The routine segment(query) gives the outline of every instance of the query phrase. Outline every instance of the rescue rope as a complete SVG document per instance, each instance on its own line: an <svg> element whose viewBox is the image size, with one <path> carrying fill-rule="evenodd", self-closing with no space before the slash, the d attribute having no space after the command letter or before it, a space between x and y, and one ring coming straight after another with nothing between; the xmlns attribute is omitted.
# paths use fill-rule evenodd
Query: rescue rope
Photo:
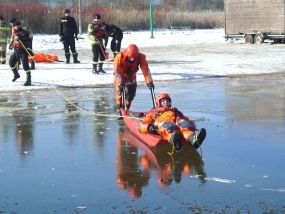
<svg viewBox="0 0 285 214"><path fill-rule="evenodd" d="M65 96L55 87L53 85L52 88L59 94L60 94L63 99L79 110L83 112L88 113L94 115L102 116L107 117L120 117L122 116L112 115L104 114L100 114L93 112L92 113L89 111L83 109L76 105Z"/></svg>
<svg viewBox="0 0 285 214"><path fill-rule="evenodd" d="M112 114L104 114L96 113L93 111L91 112L81 108L80 107L76 105L60 92L56 87L52 86L53 89L60 95L61 95L62 98L73 106L77 109L81 111L89 114L94 115L105 117L121 118L133 118L130 116L123 116Z"/></svg>
<svg viewBox="0 0 285 214"><path fill-rule="evenodd" d="M24 45L20 39L19 42L20 42L24 49L32 60L35 62L34 57L33 59L33 55L32 57L31 55L27 49ZM31 48L30 50L32 51ZM28 49L29 49L29 48L28 47Z"/></svg>
<svg viewBox="0 0 285 214"><path fill-rule="evenodd" d="M99 45L101 49L105 59L106 59L106 55L105 51L102 46L100 42L99 41Z"/></svg>
<svg viewBox="0 0 285 214"><path fill-rule="evenodd" d="M171 152L166 152L172 157L174 153L175 147L173 145L172 150Z"/></svg>

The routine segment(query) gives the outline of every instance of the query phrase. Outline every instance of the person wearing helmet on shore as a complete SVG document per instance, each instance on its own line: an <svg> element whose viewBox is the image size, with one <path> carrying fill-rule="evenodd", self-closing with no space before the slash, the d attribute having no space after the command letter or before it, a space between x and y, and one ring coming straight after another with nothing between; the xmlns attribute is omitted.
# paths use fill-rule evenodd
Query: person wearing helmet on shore
<svg viewBox="0 0 285 214"><path fill-rule="evenodd" d="M101 21L101 15L99 14L95 14L93 18L92 23L91 22L88 26L87 32L88 30L88 36L92 47L93 59L93 68L92 73L96 74L103 73L107 73L103 70L103 66L105 59L105 49L103 45L103 39L106 37L105 32L102 26Z"/></svg>
<svg viewBox="0 0 285 214"><path fill-rule="evenodd" d="M189 143L193 148L198 149L203 142L206 136L206 129L202 128L198 130L194 121L191 120L176 108L171 105L171 98L168 94L163 92L159 94L156 98L156 108L151 110L142 120L139 125L139 130L141 133L145 133L160 134L163 140L168 142L173 145L177 152L181 150L183 141Z"/></svg>
<svg viewBox="0 0 285 214"><path fill-rule="evenodd" d="M149 89L153 90L154 86L153 81L145 55L139 52L138 47L134 44L130 44L127 48L119 53L115 58L113 63L114 65L113 71L114 75L114 85L116 97L116 102L118 109L122 108L121 94L125 89L126 93L125 99L126 109L130 109L131 104L136 94L137 85L136 78L136 74L140 68L145 78L145 81Z"/></svg>
<svg viewBox="0 0 285 214"><path fill-rule="evenodd" d="M60 37L60 42L62 42L64 46L65 55L66 59L66 63L70 63L70 58L72 53L74 63L80 63L80 61L78 61L78 53L76 52L75 43L75 39L78 40L77 34L78 36L78 31L76 22L74 18L70 16L70 11L69 9L65 9L63 12L64 16L62 17L61 18L59 30L60 29L59 35ZM71 51L71 55L69 49L69 47Z"/></svg>

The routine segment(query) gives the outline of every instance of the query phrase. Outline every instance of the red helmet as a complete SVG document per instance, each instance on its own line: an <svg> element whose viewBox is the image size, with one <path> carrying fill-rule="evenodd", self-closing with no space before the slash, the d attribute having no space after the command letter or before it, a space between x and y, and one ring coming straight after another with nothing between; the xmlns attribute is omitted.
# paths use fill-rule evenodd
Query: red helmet
<svg viewBox="0 0 285 214"><path fill-rule="evenodd" d="M161 105L160 100L163 99L169 99L170 103L171 102L171 98L170 98L169 94L162 92L164 93L160 93L156 98L156 107L160 107Z"/></svg>
<svg viewBox="0 0 285 214"><path fill-rule="evenodd" d="M127 56L130 58L135 58L139 55L139 51L138 47L134 44L130 44L127 49Z"/></svg>

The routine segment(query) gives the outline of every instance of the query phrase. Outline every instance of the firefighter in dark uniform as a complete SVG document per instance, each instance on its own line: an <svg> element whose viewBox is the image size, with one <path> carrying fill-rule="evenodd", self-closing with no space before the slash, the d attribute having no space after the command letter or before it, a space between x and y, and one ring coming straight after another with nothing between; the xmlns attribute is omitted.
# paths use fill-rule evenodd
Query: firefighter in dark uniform
<svg viewBox="0 0 285 214"><path fill-rule="evenodd" d="M29 32L30 41L29 46L27 49L29 53L28 56L31 63L31 67L30 65L31 70L34 70L35 69L35 65L34 54L32 50L33 37L33 33L29 25L27 26L23 26L23 22L19 21L21 22L21 27L25 30ZM10 23L12 34L13 32L13 25L16 20L17 22L16 18L12 18L10 19ZM19 65L21 64L20 60L18 63L18 68L19 70Z"/></svg>
<svg viewBox="0 0 285 214"><path fill-rule="evenodd" d="M103 39L106 37L104 29L102 28L101 19L101 15L99 14L95 14L93 19L92 23L88 25L88 36L92 47L93 59L93 73L99 74L99 72L103 73L107 73L103 70L103 66L105 59L105 49L103 45Z"/></svg>
<svg viewBox="0 0 285 214"><path fill-rule="evenodd" d="M19 60L21 60L23 65L23 67L26 73L26 81L23 86L30 86L31 84L31 73L29 64L28 59L28 51L27 49L29 46L30 41L29 32L25 30L21 27L21 21L17 21L13 23L13 27L10 46L8 48L12 50L14 47L14 51L13 53L10 57L9 62L10 67L14 74L14 78L12 80L13 82L17 80L20 76L18 72L18 64Z"/></svg>
<svg viewBox="0 0 285 214"><path fill-rule="evenodd" d="M64 15L61 19L60 26L60 33L59 31L60 40L64 45L65 55L66 59L66 63L69 63L70 61L70 57L69 46L72 53L71 53L73 57L73 62L76 63L80 63L77 58L78 58L78 53L76 52L75 45L75 37L77 41L78 40L78 36L77 38L78 33L77 26L76 22L74 18L70 16L70 12L69 9L65 9L64 11Z"/></svg>
<svg viewBox="0 0 285 214"><path fill-rule="evenodd" d="M107 47L108 41L108 37L112 37L112 38L111 42L110 47L114 55L114 59L119 52L120 52L121 48L121 43L123 38L123 34L122 30L118 27L114 25L109 25L103 22L102 24L105 31L106 36L105 39L105 47Z"/></svg>
<svg viewBox="0 0 285 214"><path fill-rule="evenodd" d="M8 44L10 40L9 40L11 36L11 31L8 25L4 22L3 17L4 16L0 16L0 62L1 64L5 64L6 62L6 56L7 44Z"/></svg>

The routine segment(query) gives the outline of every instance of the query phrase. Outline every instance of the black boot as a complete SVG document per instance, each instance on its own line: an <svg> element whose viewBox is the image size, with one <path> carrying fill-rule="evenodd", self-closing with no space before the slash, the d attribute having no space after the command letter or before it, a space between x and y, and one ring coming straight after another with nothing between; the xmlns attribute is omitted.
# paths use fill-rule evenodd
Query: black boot
<svg viewBox="0 0 285 214"><path fill-rule="evenodd" d="M99 74L97 67L97 64L93 64L93 68L92 73L95 74Z"/></svg>
<svg viewBox="0 0 285 214"><path fill-rule="evenodd" d="M31 73L29 72L27 73L26 74L26 83L25 81L24 86L30 86L31 84Z"/></svg>
<svg viewBox="0 0 285 214"><path fill-rule="evenodd" d="M66 59L66 63L70 63L70 53L66 53L65 55Z"/></svg>
<svg viewBox="0 0 285 214"><path fill-rule="evenodd" d="M102 66L103 68L103 63L99 63L99 68L98 72L105 73L107 73L103 70Z"/></svg>
<svg viewBox="0 0 285 214"><path fill-rule="evenodd" d="M78 54L76 53L73 54L73 59L74 63L80 63L80 61L78 61L77 57L78 59Z"/></svg>
<svg viewBox="0 0 285 214"><path fill-rule="evenodd" d="M31 65L31 70L35 70L35 63L33 59L32 58Z"/></svg>
<svg viewBox="0 0 285 214"><path fill-rule="evenodd" d="M20 79L20 76L17 69L14 69L12 70L14 74L14 79L13 77L12 82L15 82L19 77Z"/></svg>
<svg viewBox="0 0 285 214"><path fill-rule="evenodd" d="M203 128L201 128L197 134L195 133L191 134L189 137L188 141L190 144L191 145L196 149L198 149L200 147L204 140L206 136L206 130Z"/></svg>
<svg viewBox="0 0 285 214"><path fill-rule="evenodd" d="M174 131L170 139L170 142L169 143L175 148L176 152L177 152L181 151L182 145L182 141L181 136L179 132L180 131Z"/></svg>

